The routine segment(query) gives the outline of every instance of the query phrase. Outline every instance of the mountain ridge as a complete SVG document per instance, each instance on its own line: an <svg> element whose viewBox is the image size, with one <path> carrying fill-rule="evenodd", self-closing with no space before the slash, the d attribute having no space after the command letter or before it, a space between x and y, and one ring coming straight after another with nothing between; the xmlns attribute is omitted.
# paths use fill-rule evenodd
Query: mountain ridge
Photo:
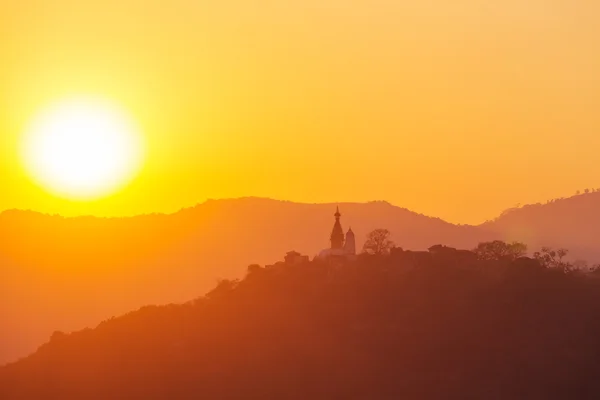
<svg viewBox="0 0 600 400"><path fill-rule="evenodd" d="M208 201L172 214L147 214L134 217L65 217L26 211L0 212L0 320L7 321L9 341L0 343L0 364L30 352L54 330L76 330L145 304L165 304L185 301L210 288L220 279L240 277L245 271L246 265L254 263L265 265L280 260L287 251L295 250L312 257L328 246L335 208L339 204L344 231L351 226L357 237L357 248L360 249L367 233L375 228L388 228L398 247L421 251L436 243L459 248L473 248L478 242L497 239L525 241L533 252L543 245L570 248L572 257L595 262L600 260L600 193L588 193L571 200L566 199L547 205L522 207L481 226L456 225L438 218L425 216L383 201L363 203L301 203L252 197ZM13 304L19 304L24 312L16 313ZM523 217L534 210L535 218ZM79 299L74 303L67 299Z"/></svg>
<svg viewBox="0 0 600 400"><path fill-rule="evenodd" d="M477 226L472 224L457 224L447 221L442 218L417 212L401 206L395 205L385 200L374 200L363 202L350 201L330 202L304 202L256 196L244 196L242 197L236 197L216 199L210 198L190 206L184 207L172 212L160 212L144 213L121 216L108 216L88 214L74 215L63 215L59 213L44 212L31 209L25 209L13 208L0 211L0 217L5 214L9 215L20 214L35 214L48 217L58 217L66 219L94 218L107 220L124 219L130 219L140 217L167 216L166 217L188 212L215 203L225 203L249 201L272 202L300 205L321 206L356 205L382 204L403 210L414 214L432 219L441 220L450 224L461 226L465 225L472 226Z"/></svg>

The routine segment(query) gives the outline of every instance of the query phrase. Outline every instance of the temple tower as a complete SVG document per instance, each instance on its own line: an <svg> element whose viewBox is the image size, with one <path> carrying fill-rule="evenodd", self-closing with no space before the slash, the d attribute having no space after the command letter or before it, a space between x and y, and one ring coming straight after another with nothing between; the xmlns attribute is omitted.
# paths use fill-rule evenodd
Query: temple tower
<svg viewBox="0 0 600 400"><path fill-rule="evenodd" d="M341 215L339 211L339 206L334 215L336 220L331 234L331 249L344 249L344 234L341 226L340 219Z"/></svg>
<svg viewBox="0 0 600 400"><path fill-rule="evenodd" d="M351 228L350 228L346 234L346 237L344 246L344 250L346 254L351 255L355 255L356 253L356 249L355 236Z"/></svg>

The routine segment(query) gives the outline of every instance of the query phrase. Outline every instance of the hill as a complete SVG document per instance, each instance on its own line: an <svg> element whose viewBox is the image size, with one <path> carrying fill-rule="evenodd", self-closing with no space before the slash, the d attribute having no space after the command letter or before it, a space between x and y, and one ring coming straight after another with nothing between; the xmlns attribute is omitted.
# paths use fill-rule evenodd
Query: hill
<svg viewBox="0 0 600 400"><path fill-rule="evenodd" d="M181 303L209 290L218 279L241 277L248 263L270 264L281 259L287 250L295 250L313 256L328 245L336 204L304 204L256 198L213 200L171 215L147 215L128 218L66 218L25 211L11 211L0 214L0 319L5 340L0 341L0 365L28 354L54 330L71 331L81 329L145 304ZM477 226L458 226L382 202L340 204L344 230L351 226L356 234L359 250L367 233L376 228L389 228L397 245L407 249L422 250L433 244L440 243L461 248L471 248L481 241L497 239L524 241L533 251L544 245L570 248L572 257L600 262L600 193L591 193L540 205L533 205L507 211L496 220Z"/></svg>
<svg viewBox="0 0 600 400"><path fill-rule="evenodd" d="M563 247L569 249L573 257L596 262L600 261L600 192L591 192L567 198L552 200L545 204L533 204L507 210L495 220L482 224L479 228L505 240L517 240L528 244L531 249L537 249L542 246Z"/></svg>
<svg viewBox="0 0 600 400"><path fill-rule="evenodd" d="M302 204L255 198L230 200L213 200L171 215L148 215L129 218L98 218L92 217L66 218L25 211L11 211L0 214L0 319L5 340L0 341L0 365L29 353L54 330L71 331L94 325L99 321L146 304L162 304L186 301L207 290L220 278L235 278L243 275L246 263L269 264L281 259L286 252L293 249L312 256L329 245L329 236L333 223L334 204ZM364 204L340 203L344 229L351 225L356 234L359 248L368 231L385 226L393 231L395 241L408 248L424 249L431 243L439 242L457 246L470 246L476 243L478 234L473 227L457 227L441 220L420 215L384 202L375 202Z"/></svg>
<svg viewBox="0 0 600 400"><path fill-rule="evenodd" d="M187 304L149 307L101 323L98 327L70 334L57 333L32 356L0 369L0 399L191 399L195 398L232 399L438 399L442 398L539 399L594 399L600 396L599 372L600 336L600 279L545 267L530 259L485 262L433 254L422 264L410 263L410 257L361 257L357 263L343 266L315 262L269 268L252 267L243 281L224 281L205 296Z"/></svg>

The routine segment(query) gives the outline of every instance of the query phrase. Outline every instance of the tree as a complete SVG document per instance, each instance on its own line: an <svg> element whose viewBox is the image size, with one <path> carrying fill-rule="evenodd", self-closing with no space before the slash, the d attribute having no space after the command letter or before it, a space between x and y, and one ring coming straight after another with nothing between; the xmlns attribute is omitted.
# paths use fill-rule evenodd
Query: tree
<svg viewBox="0 0 600 400"><path fill-rule="evenodd" d="M549 268L554 268L561 269L565 271L569 271L573 269L573 264L566 261L564 259L568 253L567 249L562 248L555 250L549 247L542 247L541 251L534 253L534 258L539 261L542 266Z"/></svg>
<svg viewBox="0 0 600 400"><path fill-rule="evenodd" d="M252 275L257 273L261 271L262 269L262 267L258 264L250 264L247 268L247 275Z"/></svg>
<svg viewBox="0 0 600 400"><path fill-rule="evenodd" d="M512 261L527 254L527 246L520 242L507 243L499 240L488 242L481 242L473 251L480 260L510 260Z"/></svg>
<svg viewBox="0 0 600 400"><path fill-rule="evenodd" d="M54 331L50 338L50 341L53 342L61 340L67 337L67 336L64 332L60 331Z"/></svg>
<svg viewBox="0 0 600 400"><path fill-rule="evenodd" d="M206 294L206 297L210 299L215 299L223 297L232 292L239 283L239 279L231 280L227 279L223 279L218 282L216 287L211 291Z"/></svg>
<svg viewBox="0 0 600 400"><path fill-rule="evenodd" d="M572 264L574 270L588 272L592 270L593 266L591 268L589 265L587 261L585 260L577 259L579 260L575 260Z"/></svg>
<svg viewBox="0 0 600 400"><path fill-rule="evenodd" d="M367 234L367 239L363 247L363 252L374 255L379 255L388 254L391 248L395 246L394 242L390 240L391 232L386 229L377 229Z"/></svg>

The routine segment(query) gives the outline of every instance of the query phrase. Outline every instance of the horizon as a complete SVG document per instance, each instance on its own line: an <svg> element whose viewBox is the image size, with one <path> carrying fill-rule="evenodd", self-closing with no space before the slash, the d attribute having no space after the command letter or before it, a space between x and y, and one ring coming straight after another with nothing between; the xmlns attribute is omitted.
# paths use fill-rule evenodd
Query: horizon
<svg viewBox="0 0 600 400"><path fill-rule="evenodd" d="M66 218L83 218L87 217L112 219L127 218L155 215L169 216L201 206L211 201L231 201L252 200L252 199L291 203L301 205L344 205L353 204L366 205L381 202L386 203L396 208L403 209L422 216L435 219L439 219L450 224L457 225L478 226L494 220L500 217L503 212L517 208L521 208L532 205L547 204L554 200L560 200L569 199L580 195L587 194L585 190L578 190L569 196L563 196L531 203L518 203L512 206L503 208L500 212L482 221L472 222L451 221L435 215L430 215L381 199L377 200L359 201L336 201L314 202L297 201L285 199L281 199L257 196L246 196L226 198L209 198L191 205L182 207L174 210L160 211L129 214L112 214L97 215L89 213L80 213L82 214L70 213L64 214L59 212L43 211L33 209L15 208L0 210L0 215L7 212L31 212L48 216L60 216ZM596 189L590 189L589 194L596 192Z"/></svg>
<svg viewBox="0 0 600 400"><path fill-rule="evenodd" d="M264 197L307 203L329 203L341 199L363 203L378 198L422 214L454 223L479 224L517 203L531 204L567 195L596 181L600 169L595 162L600 130L595 101L600 84L597 78L600 6L593 3L554 4L538 1L525 5L515 0L492 4L479 0L469 0L459 5L440 0L412 3L379 1L352 4L338 0L250 4L237 0L209 4L175 1L163 6L135 0L97 2L27 0L2 4L0 18L0 183L4 194L0 201L0 210L21 208L65 215L131 215L172 212L212 198ZM24 143L29 136L42 136L67 122L74 107L88 119L81 123L107 122L119 135L114 138L126 155L107 147L87 149L89 155L119 153L118 172L80 166L77 156L65 164L68 144L78 137L74 132L51 148ZM138 132L143 143L124 140ZM102 180L93 186L86 173ZM64 113L64 101L75 104Z"/></svg>

